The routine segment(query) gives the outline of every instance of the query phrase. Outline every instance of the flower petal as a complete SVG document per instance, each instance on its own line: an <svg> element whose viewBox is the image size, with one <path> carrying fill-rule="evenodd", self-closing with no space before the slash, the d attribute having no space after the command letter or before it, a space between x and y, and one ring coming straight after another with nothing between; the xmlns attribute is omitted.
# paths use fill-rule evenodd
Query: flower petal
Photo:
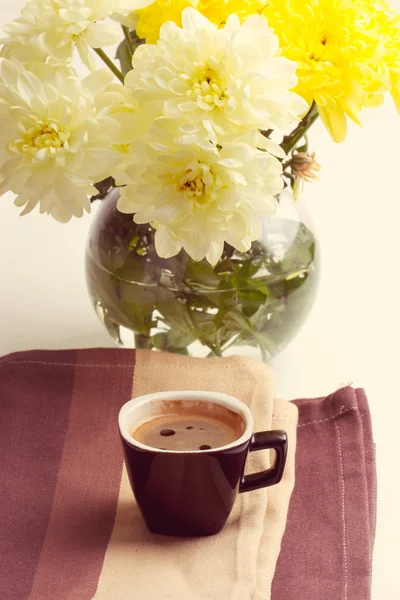
<svg viewBox="0 0 400 600"><path fill-rule="evenodd" d="M167 227L163 226L159 226L156 232L155 237L155 245L157 253L160 257L167 259L177 255L182 248L181 242L171 234Z"/></svg>
<svg viewBox="0 0 400 600"><path fill-rule="evenodd" d="M341 142L345 139L347 131L347 123L345 115L342 109L339 105L331 106L322 106L318 105L319 114L324 124L332 138L335 142Z"/></svg>
<svg viewBox="0 0 400 600"><path fill-rule="evenodd" d="M96 23L98 22L89 24L82 36L86 43L93 48L100 48L100 47L112 45L120 41L120 31L116 24Z"/></svg>

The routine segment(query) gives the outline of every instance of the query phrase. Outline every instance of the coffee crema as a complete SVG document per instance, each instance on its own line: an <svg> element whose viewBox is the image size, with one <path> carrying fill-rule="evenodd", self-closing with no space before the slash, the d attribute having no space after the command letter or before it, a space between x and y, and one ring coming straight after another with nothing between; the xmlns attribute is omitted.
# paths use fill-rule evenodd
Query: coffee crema
<svg viewBox="0 0 400 600"><path fill-rule="evenodd" d="M132 436L135 440L147 446L157 449L176 451L205 451L219 448L234 442L242 436L245 428L243 418L238 414L220 405L210 402L171 401L163 403L159 413L134 429Z"/></svg>

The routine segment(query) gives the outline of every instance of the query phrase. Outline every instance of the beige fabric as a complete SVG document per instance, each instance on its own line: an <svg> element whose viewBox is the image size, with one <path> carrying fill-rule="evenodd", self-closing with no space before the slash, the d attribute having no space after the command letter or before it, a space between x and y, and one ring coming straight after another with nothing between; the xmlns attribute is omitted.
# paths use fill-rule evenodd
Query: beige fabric
<svg viewBox="0 0 400 600"><path fill-rule="evenodd" d="M148 532L134 503L126 471L123 472L115 524L105 559L95 600L230 600L270 600L273 577L285 528L290 498L294 485L297 408L291 404L274 400L274 383L272 370L259 361L242 357L223 359L186 359L173 355L142 351L138 354L133 387L134 396L159 391L192 389L223 392L236 396L249 406L253 414L256 430L285 429L289 436L289 449L287 466L283 480L278 486L239 495L227 526L219 535L207 538L181 539L153 535ZM261 451L248 456L248 472L262 471L269 466L269 452Z"/></svg>

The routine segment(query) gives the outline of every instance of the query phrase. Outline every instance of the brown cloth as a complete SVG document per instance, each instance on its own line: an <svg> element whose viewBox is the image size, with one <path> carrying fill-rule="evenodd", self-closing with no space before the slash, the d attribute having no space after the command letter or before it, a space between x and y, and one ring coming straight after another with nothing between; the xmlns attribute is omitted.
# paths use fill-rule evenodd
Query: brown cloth
<svg viewBox="0 0 400 600"><path fill-rule="evenodd" d="M299 417L296 460L296 484L290 506L288 521L272 589L272 600L368 600L371 596L372 553L375 535L377 492L375 462L375 446L373 440L370 414L364 390L346 387L325 398L295 401L299 408Z"/></svg>
<svg viewBox="0 0 400 600"><path fill-rule="evenodd" d="M148 552L149 535L136 517L124 474L116 424L119 407L132 396L147 391L161 389L167 368L148 368L152 360L161 360L162 354L116 350L73 351L16 353L0 360L0 598L7 600L55 600L115 599L160 600L179 597L165 586L169 580L186 586L186 598L200 599L263 600L269 598L271 581L283 531L291 487L290 461L285 483L268 491L260 528L260 505L254 493L240 495L253 499L221 535L214 537L215 547L202 552L202 540L195 540L195 550L205 557L186 567L194 544L158 536L157 555ZM272 600L365 600L369 598L371 558L375 517L374 453L367 406L363 392L345 388L326 400L299 401L300 419L297 451L296 486L289 509L289 519L273 585ZM247 379L244 396L258 398L263 388L266 400L272 392L269 371L238 358L217 362L219 370L225 363L231 381L224 391L239 394L237 379ZM265 408L273 426L280 425L283 415L289 427L296 422L296 411L288 403L267 403L275 408ZM226 532L236 531L236 568L232 577L233 563L217 550ZM220 380L208 359L199 389L214 389ZM131 570L149 573L145 588L152 593L144 593ZM186 387L181 367L173 369L175 388ZM194 581L209 581L208 595L193 587ZM192 359L168 358L171 366L187 364ZM258 526L258 551L250 544ZM126 537L127 529L134 527L136 539ZM120 573L130 578L127 586ZM175 554L173 563L169 560L171 551Z"/></svg>

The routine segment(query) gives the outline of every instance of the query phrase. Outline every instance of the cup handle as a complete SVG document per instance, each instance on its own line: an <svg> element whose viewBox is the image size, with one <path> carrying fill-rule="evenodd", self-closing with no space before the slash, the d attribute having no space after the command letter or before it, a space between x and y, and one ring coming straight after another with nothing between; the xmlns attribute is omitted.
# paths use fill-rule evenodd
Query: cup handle
<svg viewBox="0 0 400 600"><path fill-rule="evenodd" d="M268 470L250 475L243 476L240 484L239 493L246 492L278 484L282 478L286 462L288 444L287 433L281 430L255 433L250 441L249 451L252 452L261 450L272 449L276 451L276 457L274 466Z"/></svg>

